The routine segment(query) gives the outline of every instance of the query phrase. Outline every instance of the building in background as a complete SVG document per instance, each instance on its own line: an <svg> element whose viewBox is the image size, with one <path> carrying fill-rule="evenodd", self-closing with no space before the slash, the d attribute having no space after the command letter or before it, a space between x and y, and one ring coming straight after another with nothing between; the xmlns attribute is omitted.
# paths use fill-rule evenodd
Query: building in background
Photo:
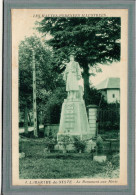
<svg viewBox="0 0 136 195"><path fill-rule="evenodd" d="M101 92L104 97L105 100L109 103L120 102L120 78L118 78L110 77L106 79L99 84L94 87Z"/></svg>

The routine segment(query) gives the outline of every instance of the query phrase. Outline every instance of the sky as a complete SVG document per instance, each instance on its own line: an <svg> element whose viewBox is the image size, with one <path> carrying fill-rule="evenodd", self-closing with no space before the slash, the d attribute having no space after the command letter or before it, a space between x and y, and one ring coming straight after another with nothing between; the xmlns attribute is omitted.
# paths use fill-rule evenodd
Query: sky
<svg viewBox="0 0 136 195"><path fill-rule="evenodd" d="M120 62L116 63L113 63L109 65L100 64L99 66L102 70L102 72L98 73L97 72L95 76L91 76L90 80L91 82L94 86L98 84L104 80L108 77L120 77L120 71L121 63Z"/></svg>
<svg viewBox="0 0 136 195"><path fill-rule="evenodd" d="M16 35L16 40L15 40L17 45L19 45L20 41L24 40L25 37L28 37L34 34L40 37L42 36L42 34L37 32L37 31L38 30L34 29L35 25L35 21L39 21L42 19L38 18L35 18L34 15L35 14L34 10L30 10L29 13L25 8L24 10L20 12L18 11L12 13L12 20L13 26L16 25L14 29L15 29ZM120 72L121 62L115 63L115 62L109 65L102 65L100 64L99 66L102 70L103 71L99 73L93 72L97 75L95 76L91 76L90 79L91 82L94 86L98 84L104 80L108 77L120 77ZM48 36L45 38L49 39L49 36Z"/></svg>

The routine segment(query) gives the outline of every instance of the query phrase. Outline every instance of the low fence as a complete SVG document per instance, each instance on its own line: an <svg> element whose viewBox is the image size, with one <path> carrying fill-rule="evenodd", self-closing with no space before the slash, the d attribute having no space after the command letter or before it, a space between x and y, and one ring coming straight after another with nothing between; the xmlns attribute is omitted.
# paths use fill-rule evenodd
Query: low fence
<svg viewBox="0 0 136 195"><path fill-rule="evenodd" d="M119 108L115 109L117 108L113 109L98 109L97 112L97 117L98 129L99 133L102 131L117 130L121 129L120 128L120 110Z"/></svg>
<svg viewBox="0 0 136 195"><path fill-rule="evenodd" d="M102 143L105 143L103 144L103 148L106 154L107 153L110 151L111 152L119 152L120 148L120 144L119 140L115 139L114 140L110 139L112 140L106 140Z"/></svg>

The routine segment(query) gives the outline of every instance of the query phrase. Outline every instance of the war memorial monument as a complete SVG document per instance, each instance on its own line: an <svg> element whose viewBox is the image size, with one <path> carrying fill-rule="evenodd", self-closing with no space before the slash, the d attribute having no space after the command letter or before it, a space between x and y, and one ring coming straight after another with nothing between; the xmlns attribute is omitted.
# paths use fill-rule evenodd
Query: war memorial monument
<svg viewBox="0 0 136 195"><path fill-rule="evenodd" d="M70 61L71 62L67 63L66 68L64 74L64 79L66 82L66 91L68 92L67 99L65 99L62 105L61 115L60 122L59 131L57 135L57 138L58 144L61 143L65 136L69 137L69 141L73 141L75 137L81 140L86 140L91 138L92 137L91 132L89 126L87 114L84 100L83 99L83 88L80 84L79 86L79 81L82 77L81 74L81 70L79 66L79 63L74 60L74 56L70 54Z"/></svg>

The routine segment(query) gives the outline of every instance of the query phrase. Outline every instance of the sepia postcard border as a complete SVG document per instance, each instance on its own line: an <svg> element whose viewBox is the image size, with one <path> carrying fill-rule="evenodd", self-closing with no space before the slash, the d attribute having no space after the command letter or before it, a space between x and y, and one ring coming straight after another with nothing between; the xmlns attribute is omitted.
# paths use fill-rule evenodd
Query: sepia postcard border
<svg viewBox="0 0 136 195"><path fill-rule="evenodd" d="M55 192L55 194L62 192L69 192L73 193L80 192L110 192L114 192L126 194L132 194L134 190L134 129L135 124L134 121L135 114L134 116L135 110L135 96L134 92L135 86L135 77L134 54L134 26L135 28L134 21L134 3L124 3L126 2L116 4L107 2L103 4L99 2L95 1L95 3L89 2L84 1L84 5L80 1L78 5L74 3L70 2L66 4L62 1L60 1L56 4L47 2L45 7L45 1L41 1L37 3L33 1L33 2L26 3L22 1L21 2L17 1L13 1L9 3L9 1L4 1L4 31L3 35L4 39L4 49L3 60L4 64L3 69L3 190L4 194L8 193L13 194L20 193L20 194L25 192L29 193L33 192L45 192ZM126 186L65 186L20 186L12 186L12 179L11 181L12 173L11 166L12 160L12 139L11 141L12 135L12 128L11 101L12 103L11 96L11 86L12 82L11 67L11 16L10 14L11 8L36 8L41 9L39 8L45 9L50 8L54 9L67 8L75 8L77 9L82 8L86 9L87 8L91 9L95 8L102 9L106 8L111 9L128 9L129 13L128 32L129 30L128 41L128 61L130 69L128 69L128 130L128 185Z"/></svg>

